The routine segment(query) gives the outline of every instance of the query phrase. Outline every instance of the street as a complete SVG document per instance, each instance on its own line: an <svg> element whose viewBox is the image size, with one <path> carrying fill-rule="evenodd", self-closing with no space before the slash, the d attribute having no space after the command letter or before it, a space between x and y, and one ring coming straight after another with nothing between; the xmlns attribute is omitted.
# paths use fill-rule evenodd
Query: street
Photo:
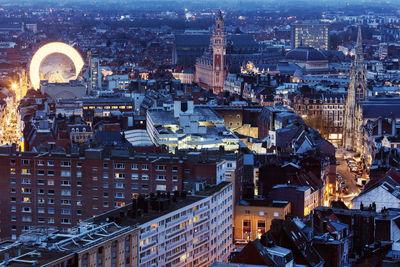
<svg viewBox="0 0 400 267"><path fill-rule="evenodd" d="M354 173L350 171L347 162L344 158L344 153L341 151L337 151L336 156L337 163L337 167L336 171L343 179L348 190L343 193L339 191L339 193L335 196L338 198L342 199L342 200L350 209L351 199L352 199L360 193L362 189L361 187L357 186ZM363 175L364 178L367 175ZM338 182L339 184L340 186L340 182Z"/></svg>

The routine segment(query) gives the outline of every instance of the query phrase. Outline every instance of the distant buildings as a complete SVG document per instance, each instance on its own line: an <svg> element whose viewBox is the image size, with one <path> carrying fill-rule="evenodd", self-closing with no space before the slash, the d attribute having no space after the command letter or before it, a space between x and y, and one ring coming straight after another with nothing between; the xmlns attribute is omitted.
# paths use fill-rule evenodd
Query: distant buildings
<svg viewBox="0 0 400 267"><path fill-rule="evenodd" d="M329 25L318 21L302 21L291 25L292 30L291 31L291 43L292 49L300 47L310 47L314 48L318 50L329 50Z"/></svg>

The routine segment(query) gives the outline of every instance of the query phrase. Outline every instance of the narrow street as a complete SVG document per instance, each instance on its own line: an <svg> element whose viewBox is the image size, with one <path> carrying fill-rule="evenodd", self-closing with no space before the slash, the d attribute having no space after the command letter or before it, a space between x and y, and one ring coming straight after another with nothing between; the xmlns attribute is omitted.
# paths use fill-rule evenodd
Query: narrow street
<svg viewBox="0 0 400 267"><path fill-rule="evenodd" d="M356 177L355 173L351 172L348 166L347 162L344 158L344 156L343 152L338 150L336 154L337 166L337 173L342 177L344 182L347 189L345 192L340 192L342 190L339 190L339 194L337 194L337 198L341 198L344 203L350 208L351 200L352 199L360 193L362 189L362 187L358 186L357 185L355 178ZM340 182L338 182L339 184L339 189L340 187ZM364 174L363 177L365 176Z"/></svg>

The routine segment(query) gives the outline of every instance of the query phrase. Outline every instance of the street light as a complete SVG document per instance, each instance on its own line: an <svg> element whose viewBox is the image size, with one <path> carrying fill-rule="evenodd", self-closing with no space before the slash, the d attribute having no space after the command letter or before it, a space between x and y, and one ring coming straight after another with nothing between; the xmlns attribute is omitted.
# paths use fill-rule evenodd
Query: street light
<svg viewBox="0 0 400 267"><path fill-rule="evenodd" d="M11 88L14 92L18 87L19 86L15 83L12 83Z"/></svg>

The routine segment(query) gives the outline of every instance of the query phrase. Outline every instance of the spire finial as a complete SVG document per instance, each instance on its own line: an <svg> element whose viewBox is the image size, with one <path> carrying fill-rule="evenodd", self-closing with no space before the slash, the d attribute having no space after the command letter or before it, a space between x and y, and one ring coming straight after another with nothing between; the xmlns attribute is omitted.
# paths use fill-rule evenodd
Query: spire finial
<svg viewBox="0 0 400 267"><path fill-rule="evenodd" d="M358 22L358 29L357 42L357 46L362 46L362 41L361 26L361 20L359 17Z"/></svg>

